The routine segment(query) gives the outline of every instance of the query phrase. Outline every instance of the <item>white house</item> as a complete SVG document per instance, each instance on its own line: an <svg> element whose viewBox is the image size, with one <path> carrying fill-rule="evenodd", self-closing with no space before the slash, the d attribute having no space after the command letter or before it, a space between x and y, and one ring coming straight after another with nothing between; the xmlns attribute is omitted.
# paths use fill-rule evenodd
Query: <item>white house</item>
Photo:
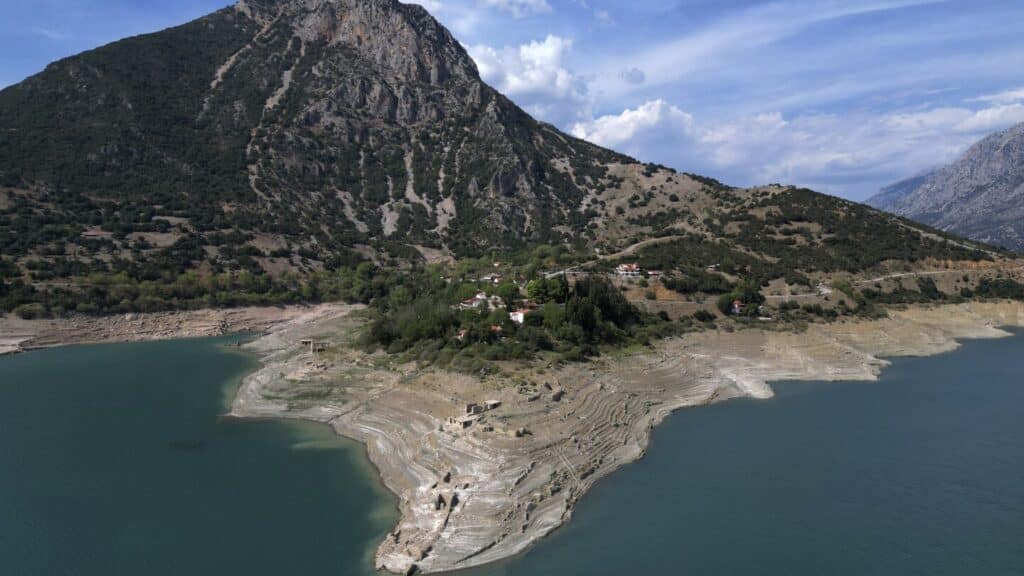
<svg viewBox="0 0 1024 576"><path fill-rule="evenodd" d="M616 272L619 276L628 277L638 277L642 275L642 268L637 264L632 263L628 264L621 264L616 267Z"/></svg>
<svg viewBox="0 0 1024 576"><path fill-rule="evenodd" d="M463 301L458 306L460 310L482 309L493 310L501 308L503 305L502 299L497 296L488 296L485 292L480 292L473 297Z"/></svg>

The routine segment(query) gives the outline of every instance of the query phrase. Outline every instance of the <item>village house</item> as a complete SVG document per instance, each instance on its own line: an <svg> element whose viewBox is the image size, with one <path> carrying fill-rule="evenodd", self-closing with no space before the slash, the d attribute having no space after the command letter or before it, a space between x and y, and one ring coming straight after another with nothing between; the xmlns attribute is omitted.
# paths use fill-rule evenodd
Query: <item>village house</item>
<svg viewBox="0 0 1024 576"><path fill-rule="evenodd" d="M317 353L326 351L327 347L327 343L323 342L319 342L311 339L305 339L300 341L300 345L304 347L308 347L312 355Z"/></svg>
<svg viewBox="0 0 1024 576"><path fill-rule="evenodd" d="M525 323L525 319L528 314L535 311L539 308L539 305L533 302L524 302L523 307L510 313L510 318L516 325L522 325Z"/></svg>
<svg viewBox="0 0 1024 576"><path fill-rule="evenodd" d="M480 309L493 310L501 308L504 304L499 296L489 296L483 292L479 292L473 297L463 301L459 304L458 309L463 310Z"/></svg>
<svg viewBox="0 0 1024 576"><path fill-rule="evenodd" d="M735 316L743 315L745 307L743 302L740 300L734 300L731 307L731 314Z"/></svg>
<svg viewBox="0 0 1024 576"><path fill-rule="evenodd" d="M464 414L458 416L448 417L445 422L447 429L454 431L461 431L466 430L471 427L474 423L481 422L485 412L492 411L500 407L503 403L498 400L487 400L483 405L476 403L466 403L465 406ZM483 431L493 431L493 426L484 426Z"/></svg>
<svg viewBox="0 0 1024 576"><path fill-rule="evenodd" d="M472 415L467 415L456 417L449 417L446 422L449 428L449 429L460 430L465 430L471 427L473 423L478 421L481 417L480 413Z"/></svg>
<svg viewBox="0 0 1024 576"><path fill-rule="evenodd" d="M616 272L619 276L626 277L638 277L642 275L642 270L639 264L633 263L621 264L616 267Z"/></svg>

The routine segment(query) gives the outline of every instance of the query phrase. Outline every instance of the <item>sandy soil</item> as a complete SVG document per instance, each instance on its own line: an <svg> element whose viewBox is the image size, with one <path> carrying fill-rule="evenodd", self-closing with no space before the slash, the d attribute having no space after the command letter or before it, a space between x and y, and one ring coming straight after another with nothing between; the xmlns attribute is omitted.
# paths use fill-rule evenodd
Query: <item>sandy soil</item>
<svg viewBox="0 0 1024 576"><path fill-rule="evenodd" d="M380 358L357 353L346 343L361 326L348 307L336 307L277 325L268 336L250 345L264 357L264 367L244 381L231 411L234 416L301 418L328 423L340 434L364 442L385 483L399 498L402 517L397 527L377 549L377 567L398 573L447 571L490 562L516 554L568 521L577 500L600 478L643 456L653 427L675 410L739 397L770 398L770 380L874 380L887 363L885 357L932 355L956 349L958 339L1008 336L1001 326L1024 326L1024 305L1017 303L970 304L892 311L888 319L811 326L802 334L756 330L699 333L668 341L642 353L550 370L511 371L507 375L482 378L414 368L382 369ZM447 424L448 418L464 415L467 402L501 401L501 406L482 415L466 429ZM326 350L315 354L298 343L305 338L332 342Z"/></svg>

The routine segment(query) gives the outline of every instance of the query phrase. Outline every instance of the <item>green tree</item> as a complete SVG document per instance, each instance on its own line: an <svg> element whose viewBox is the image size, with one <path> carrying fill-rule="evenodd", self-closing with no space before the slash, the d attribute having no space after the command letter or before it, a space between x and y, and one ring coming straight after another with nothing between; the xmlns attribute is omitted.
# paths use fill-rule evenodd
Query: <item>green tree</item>
<svg viewBox="0 0 1024 576"><path fill-rule="evenodd" d="M496 295L500 297L508 308L512 308L521 301L521 296L519 288L514 282L508 281L499 285L495 291Z"/></svg>

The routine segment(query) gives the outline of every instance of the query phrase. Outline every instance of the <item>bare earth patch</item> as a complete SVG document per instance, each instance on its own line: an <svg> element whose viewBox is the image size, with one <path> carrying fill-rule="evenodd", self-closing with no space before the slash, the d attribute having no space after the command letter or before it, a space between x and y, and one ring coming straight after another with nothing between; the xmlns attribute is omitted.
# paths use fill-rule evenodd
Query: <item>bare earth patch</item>
<svg viewBox="0 0 1024 576"><path fill-rule="evenodd" d="M0 353L10 353L34 349L89 343L143 341L215 336L245 332L263 333L280 324L299 317L311 320L334 308L333 304L311 307L300 306L280 307L257 307L217 310L186 311L146 314L134 314L100 317L80 316L58 319L24 320L12 315L0 317Z"/></svg>

